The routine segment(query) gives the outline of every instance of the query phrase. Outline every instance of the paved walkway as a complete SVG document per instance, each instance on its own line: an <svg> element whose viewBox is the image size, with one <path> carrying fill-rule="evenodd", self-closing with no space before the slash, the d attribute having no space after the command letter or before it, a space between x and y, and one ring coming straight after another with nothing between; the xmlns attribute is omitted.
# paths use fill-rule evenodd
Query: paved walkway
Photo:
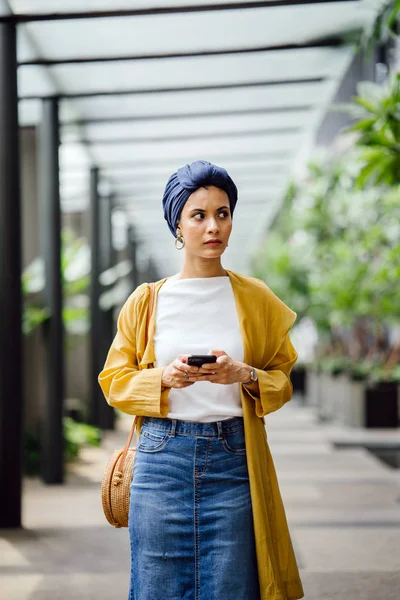
<svg viewBox="0 0 400 600"><path fill-rule="evenodd" d="M307 600L400 600L400 470L391 468L365 450L357 447L336 449L334 442L355 440L355 431L341 427L317 423L312 408L304 407L294 400L269 417L267 422L268 438L275 463ZM0 531L0 600L117 600L126 599L129 575L129 548L127 530L114 530L103 518L99 493L99 485L103 467L112 449L123 443L129 423L122 418L119 432L107 435L102 449L86 449L79 464L69 470L67 485L46 487L37 480L26 480L24 488L24 531ZM371 441L400 440L400 431L364 431L356 434Z"/></svg>

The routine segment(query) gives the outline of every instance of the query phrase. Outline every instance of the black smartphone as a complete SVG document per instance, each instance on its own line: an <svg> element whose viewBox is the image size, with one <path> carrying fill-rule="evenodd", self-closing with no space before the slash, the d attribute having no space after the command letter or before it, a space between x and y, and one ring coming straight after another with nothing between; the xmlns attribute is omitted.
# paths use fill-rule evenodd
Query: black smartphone
<svg viewBox="0 0 400 600"><path fill-rule="evenodd" d="M188 358L188 365L193 366L200 367L204 364L209 363L215 363L217 359L216 355L211 355L207 354L209 355L190 355Z"/></svg>

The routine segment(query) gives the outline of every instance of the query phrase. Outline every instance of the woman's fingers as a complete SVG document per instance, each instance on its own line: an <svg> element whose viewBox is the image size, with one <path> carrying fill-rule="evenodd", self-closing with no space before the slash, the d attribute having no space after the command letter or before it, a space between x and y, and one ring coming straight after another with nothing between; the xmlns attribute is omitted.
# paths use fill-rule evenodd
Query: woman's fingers
<svg viewBox="0 0 400 600"><path fill-rule="evenodd" d="M191 366L180 360L179 356L175 362L175 366L178 370L182 372L186 372L189 375L195 375L204 371L201 367Z"/></svg>

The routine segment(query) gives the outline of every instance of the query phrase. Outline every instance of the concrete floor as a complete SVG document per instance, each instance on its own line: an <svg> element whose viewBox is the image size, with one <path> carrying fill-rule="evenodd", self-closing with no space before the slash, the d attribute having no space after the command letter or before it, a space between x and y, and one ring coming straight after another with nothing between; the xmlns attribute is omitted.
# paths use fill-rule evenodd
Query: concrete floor
<svg viewBox="0 0 400 600"><path fill-rule="evenodd" d="M400 470L388 467L367 451L359 448L335 450L333 442L358 436L384 441L400 439L400 430L355 432L348 428L317 423L312 408L302 406L295 399L267 419L268 437L278 476L307 600L400 600ZM116 530L105 522L101 507L99 488L103 467L112 449L123 444L129 422L122 419L119 432L107 435L102 449L85 449L80 462L69 469L67 485L45 487L36 479L25 480L23 510L24 529L16 531L0 530L0 600L118 600L127 598L129 574L129 547L127 530Z"/></svg>

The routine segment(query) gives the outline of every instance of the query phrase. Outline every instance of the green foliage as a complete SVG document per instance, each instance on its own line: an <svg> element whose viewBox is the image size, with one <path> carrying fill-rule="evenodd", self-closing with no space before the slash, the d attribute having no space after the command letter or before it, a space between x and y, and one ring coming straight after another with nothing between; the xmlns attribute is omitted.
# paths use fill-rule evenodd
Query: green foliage
<svg viewBox="0 0 400 600"><path fill-rule="evenodd" d="M37 476L40 472L40 453L41 451L39 438L38 434L34 431L30 430L26 430L23 434L23 463L24 474L28 476Z"/></svg>
<svg viewBox="0 0 400 600"><path fill-rule="evenodd" d="M24 305L23 316L23 321L22 328L24 335L28 335L33 332L36 328L47 320L49 316L49 312L47 309L31 305L27 301Z"/></svg>
<svg viewBox="0 0 400 600"><path fill-rule="evenodd" d="M363 31L359 41L360 48L366 51L367 55L371 58L371 54L374 47L378 44L386 44L392 38L396 37L396 22L399 18L400 14L400 0L381 0L380 4L376 9L376 15L367 28Z"/></svg>
<svg viewBox="0 0 400 600"><path fill-rule="evenodd" d="M307 275L306 249L304 240L295 239L287 240L277 232L270 234L264 246L253 259L253 271L256 277L263 279L265 275L265 265L268 265L267 285L281 298L287 301L300 317L307 313L309 306L309 293Z"/></svg>
<svg viewBox="0 0 400 600"><path fill-rule="evenodd" d="M342 373L347 372L351 369L352 363L348 357L344 356L339 356L335 357L327 357L320 360L319 367L321 372L328 373L332 375L338 375Z"/></svg>
<svg viewBox="0 0 400 600"><path fill-rule="evenodd" d="M347 108L358 119L348 131L356 135L353 146L339 158L330 157L309 163L307 176L302 183L291 183L284 198L282 209L274 221L272 230L253 261L254 274L265 281L300 317L306 314L314 319L322 338L333 340L336 331L348 336L360 316L368 320L371 337L379 338L379 327L400 321L400 74L390 76L387 85L380 87L367 82L358 86L359 94ZM378 376L378 371L371 371L370 365L352 362L347 368L355 378L363 378L368 370ZM380 376L390 378L386 369ZM331 362L325 369L333 368ZM381 358L375 356L375 363Z"/></svg>
<svg viewBox="0 0 400 600"><path fill-rule="evenodd" d="M74 233L67 230L62 233L61 264L61 275L63 290L63 294L66 304L63 309L63 321L66 328L75 331L86 331L89 317L89 311L88 306L76 305L76 299L87 295L90 279L89 275L82 269L72 277L69 272L74 265L82 261L82 255L86 248L86 240L76 237ZM42 294L45 286L44 274L44 263L37 258L23 273L21 279L23 298L23 333L27 336L50 317L49 311L44 305Z"/></svg>
<svg viewBox="0 0 400 600"><path fill-rule="evenodd" d="M358 138L356 144L360 149L358 159L361 167L355 181L356 187L363 189L368 186L389 185L387 186L400 184L400 73L392 73L384 87L371 82L360 82L357 87L358 95L352 99L355 104L345 105L339 105L337 109L348 112L360 119L347 130L348 133L358 133Z"/></svg>
<svg viewBox="0 0 400 600"><path fill-rule="evenodd" d="M374 365L373 361L369 359L363 359L358 361L353 361L350 366L348 372L352 380L365 381L368 379L372 369Z"/></svg>
<svg viewBox="0 0 400 600"><path fill-rule="evenodd" d="M64 437L64 454L66 462L72 462L78 459L81 448L85 446L91 446L96 447L100 446L101 440L101 429L85 423L79 423L68 417L64 417L63 421ZM36 476L40 474L41 446L40 437L37 431L29 430L25 430L23 438L24 466L24 473L29 476Z"/></svg>
<svg viewBox="0 0 400 600"><path fill-rule="evenodd" d="M64 417L63 424L64 422L64 431L66 440L72 441L80 446L87 445L96 447L100 445L101 439L101 430L98 428L88 424L74 421L71 417Z"/></svg>
<svg viewBox="0 0 400 600"><path fill-rule="evenodd" d="M369 373L368 378L371 383L380 382L396 382L400 383L400 365L396 365L388 369L386 365L377 363L372 366Z"/></svg>

